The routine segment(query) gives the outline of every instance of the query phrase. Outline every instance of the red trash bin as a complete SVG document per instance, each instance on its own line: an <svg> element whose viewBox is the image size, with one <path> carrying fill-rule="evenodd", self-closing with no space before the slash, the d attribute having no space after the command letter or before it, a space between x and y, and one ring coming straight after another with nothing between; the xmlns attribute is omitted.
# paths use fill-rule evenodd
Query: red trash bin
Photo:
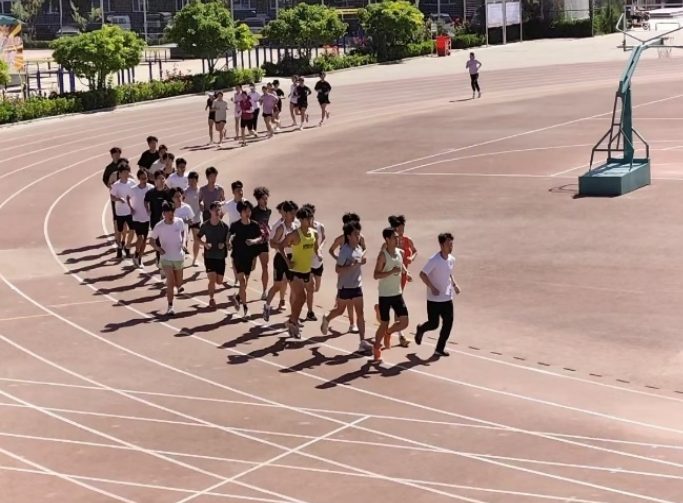
<svg viewBox="0 0 683 503"><path fill-rule="evenodd" d="M436 52L439 57L449 56L451 52L451 37L446 35L436 36Z"/></svg>

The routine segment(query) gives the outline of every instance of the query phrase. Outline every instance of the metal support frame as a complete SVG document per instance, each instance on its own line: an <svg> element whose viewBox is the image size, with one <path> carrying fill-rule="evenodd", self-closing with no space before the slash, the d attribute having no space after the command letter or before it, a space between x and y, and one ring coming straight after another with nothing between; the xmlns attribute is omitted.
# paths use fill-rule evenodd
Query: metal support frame
<svg viewBox="0 0 683 503"><path fill-rule="evenodd" d="M621 28L622 22L625 23L625 16L622 12L615 28L626 36L636 39L641 44L634 47L620 80L618 89L615 96L610 129L606 132L592 149L589 170L593 169L594 158L596 152L607 152L608 161L619 161L630 166L632 170L635 155L634 134L645 146L646 156L649 160L649 145L643 137L633 126L633 113L631 89L631 84L633 76L641 57L645 50L654 47L661 47L665 39L675 32L683 30L683 26L647 39L643 40ZM614 153L622 153L622 158L618 159L613 156ZM601 146L609 137L609 140L606 147Z"/></svg>

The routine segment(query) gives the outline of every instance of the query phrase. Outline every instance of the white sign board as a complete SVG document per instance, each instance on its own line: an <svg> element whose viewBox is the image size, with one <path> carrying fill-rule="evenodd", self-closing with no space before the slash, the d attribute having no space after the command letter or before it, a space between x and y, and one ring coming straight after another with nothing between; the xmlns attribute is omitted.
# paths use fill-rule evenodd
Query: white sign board
<svg viewBox="0 0 683 503"><path fill-rule="evenodd" d="M509 26L514 25L521 24L521 18L520 1L506 1L505 3L506 25Z"/></svg>
<svg viewBox="0 0 683 503"><path fill-rule="evenodd" d="M486 13L487 17L486 18L487 26L492 28L497 27L503 27L503 6L502 2L488 2L486 5L487 9Z"/></svg>

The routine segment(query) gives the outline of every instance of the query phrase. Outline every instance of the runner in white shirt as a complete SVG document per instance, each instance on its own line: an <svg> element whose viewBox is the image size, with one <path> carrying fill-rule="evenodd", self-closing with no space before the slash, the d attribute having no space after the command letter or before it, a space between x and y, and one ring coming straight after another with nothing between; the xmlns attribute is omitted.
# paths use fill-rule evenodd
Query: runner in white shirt
<svg viewBox="0 0 683 503"><path fill-rule="evenodd" d="M224 202L221 209L225 220L226 219L229 226L233 223L241 219L240 213L237 209L237 204L243 200L243 185L241 181L236 181L231 184L231 188L234 199ZM233 265L231 267L234 277L234 284L238 286L237 274ZM225 278L226 284L229 284L227 278Z"/></svg>
<svg viewBox="0 0 683 503"><path fill-rule="evenodd" d="M193 221L195 214L190 205L184 202L184 190L180 188L171 189L172 199L174 206L174 214L176 218L180 218L183 222L185 226L184 230L185 234L185 240L183 243L183 249L185 254L188 254L187 247L187 242L189 231L189 226Z"/></svg>
<svg viewBox="0 0 683 503"><path fill-rule="evenodd" d="M466 63L466 69L468 69L471 81L471 86L473 94L472 97L473 99L478 92L479 99L481 96L481 91L478 80L479 76L479 70L482 65L475 57L474 51L469 54L469 59Z"/></svg>
<svg viewBox="0 0 683 503"><path fill-rule="evenodd" d="M258 124L258 120L260 112L262 95L257 91L254 84L250 84L250 91L248 95L251 100L254 108L252 121L253 127L253 133L258 135L257 128Z"/></svg>
<svg viewBox="0 0 683 503"><path fill-rule="evenodd" d="M132 227L137 237L133 259L135 266L142 269L142 257L143 257L149 232L149 225L150 217L145 202L145 196L148 191L154 188L154 185L148 183L148 176L146 170L140 168L137 174L139 183L131 189L130 200L132 211Z"/></svg>
<svg viewBox="0 0 683 503"><path fill-rule="evenodd" d="M235 135L234 140L238 141L240 134L241 111L239 103L242 99L242 85L238 85L233 88L235 93L232 99L231 99L234 105L234 113Z"/></svg>
<svg viewBox="0 0 683 503"><path fill-rule="evenodd" d="M202 210L200 198L200 189L198 185L199 179L199 174L193 171L188 174L188 180L189 186L185 191L184 198L185 202L191 207L195 215L190 224L189 229L193 239L193 250L192 267L196 266L201 245L201 241L198 236L198 234L202 221Z"/></svg>
<svg viewBox="0 0 683 503"><path fill-rule="evenodd" d="M321 283L323 272L323 260L321 256L314 255L311 272L311 280L306 284L307 304L308 311L306 319L310 321L318 321L314 311L314 294L320 290ZM325 245L325 230L324 225L320 222L314 219L313 227L316 232L317 239L319 250ZM302 205L309 208L315 217L316 207L310 203Z"/></svg>
<svg viewBox="0 0 683 503"><path fill-rule="evenodd" d="M166 182L167 187L172 189L175 188L180 188L186 190L189 185L188 177L185 175L187 164L186 160L182 158L178 158L176 161L176 170L167 177Z"/></svg>
<svg viewBox="0 0 683 503"><path fill-rule="evenodd" d="M450 355L446 349L446 344L450 336L454 317L453 294L459 294L461 290L453 278L453 270L456 258L452 255L453 247L453 235L449 233L443 233L438 236L440 250L431 257L420 273L420 278L427 287L427 307L428 321L417 326L415 341L417 345L421 344L424 334L429 331L437 329L439 325L439 319L441 319L441 329L434 355L438 357Z"/></svg>
<svg viewBox="0 0 683 503"><path fill-rule="evenodd" d="M298 75L294 75L291 79L292 83L290 89L288 97L289 101L290 114L292 119L292 125L296 127L296 115L298 115L297 100L296 89L298 85Z"/></svg>
<svg viewBox="0 0 683 503"><path fill-rule="evenodd" d="M119 180L113 183L110 190L110 198L115 204L115 218L117 234L117 258L123 258L124 250L126 257L130 257L130 253L129 249L132 245L134 234L132 226L132 210L130 204L130 196L132 187L136 185L134 181L130 179L130 168L127 159L120 159L119 162L118 172Z"/></svg>
<svg viewBox="0 0 683 503"><path fill-rule="evenodd" d="M166 294L168 305L166 315L170 316L176 314L173 305L175 290L180 294L183 290L183 274L185 253L183 249L185 226L182 220L174 216L174 208L172 203L164 202L162 206L163 218L153 229L148 240L149 244L160 254L160 265L166 275Z"/></svg>

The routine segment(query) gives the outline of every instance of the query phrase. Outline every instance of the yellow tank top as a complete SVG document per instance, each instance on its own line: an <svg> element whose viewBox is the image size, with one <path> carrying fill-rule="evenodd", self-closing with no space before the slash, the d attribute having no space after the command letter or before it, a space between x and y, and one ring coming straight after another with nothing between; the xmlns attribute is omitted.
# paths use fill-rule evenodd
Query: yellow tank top
<svg viewBox="0 0 683 503"><path fill-rule="evenodd" d="M311 271L313 260L315 253L315 247L317 239L316 232L313 228L309 228L307 233L304 235L301 229L297 229L300 239L299 243L291 246L292 257L291 261L292 265L291 271L305 274Z"/></svg>

